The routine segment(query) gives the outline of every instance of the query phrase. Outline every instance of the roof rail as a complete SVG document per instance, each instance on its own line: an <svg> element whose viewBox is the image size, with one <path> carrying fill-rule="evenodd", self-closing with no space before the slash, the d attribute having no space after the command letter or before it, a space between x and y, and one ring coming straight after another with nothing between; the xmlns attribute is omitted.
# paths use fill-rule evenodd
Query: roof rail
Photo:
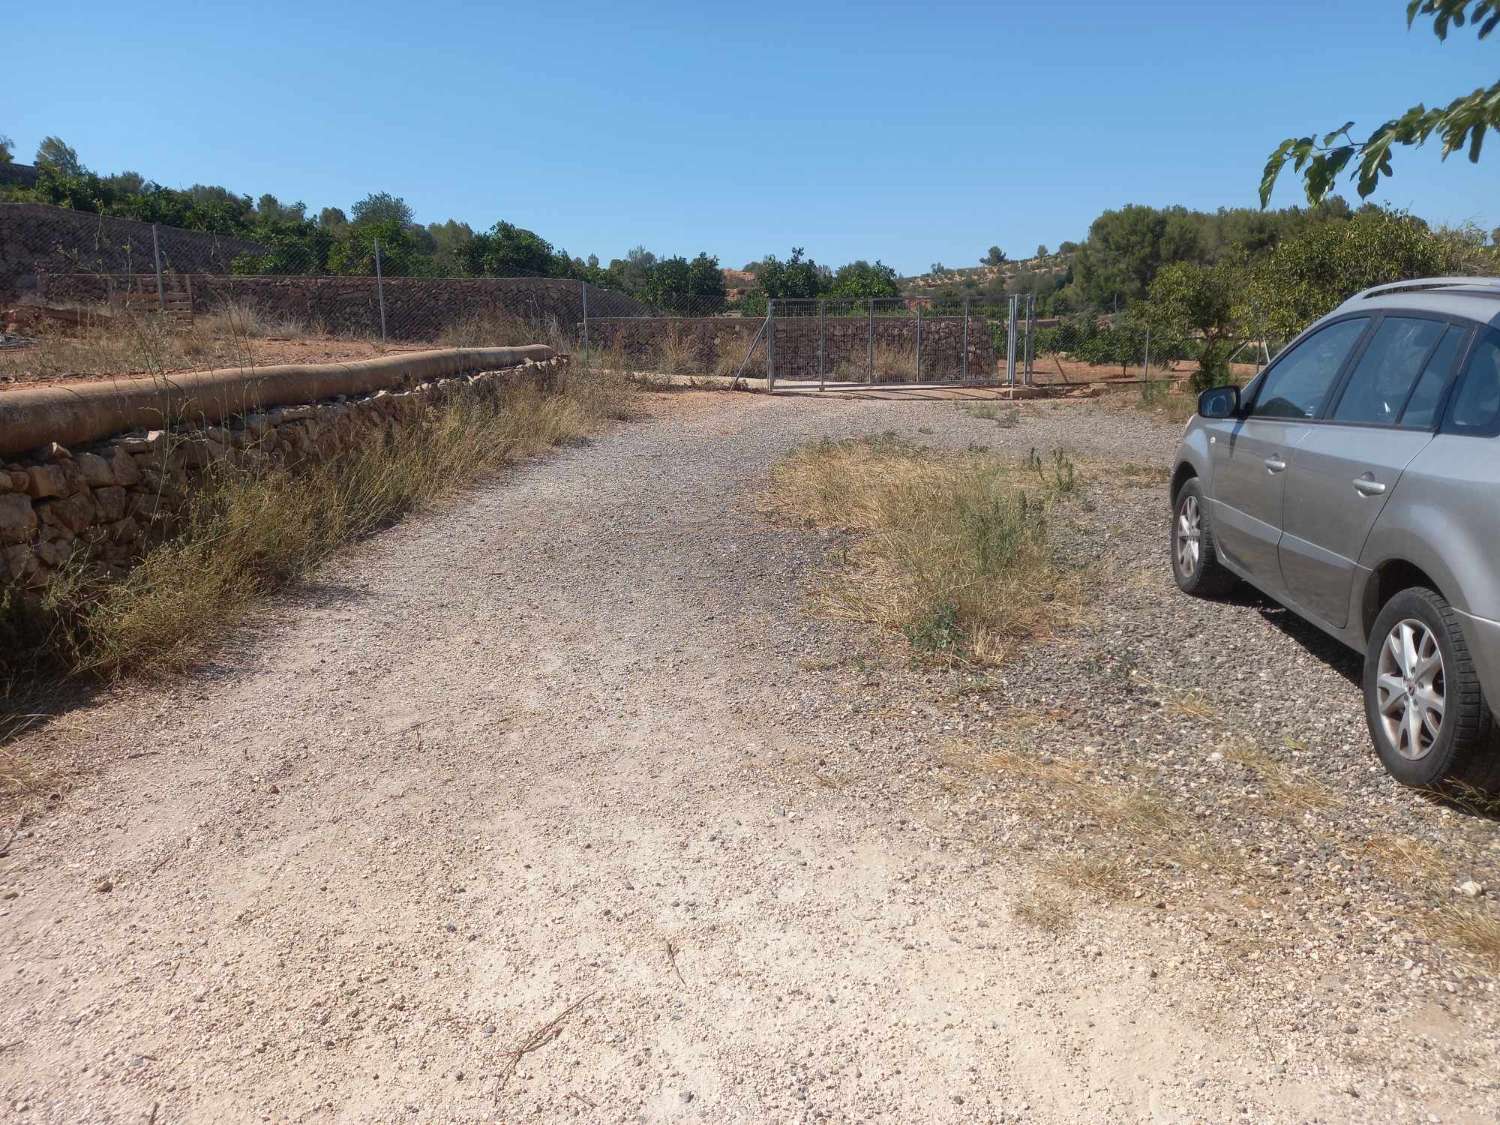
<svg viewBox="0 0 1500 1125"><path fill-rule="evenodd" d="M1368 288L1349 298L1349 303L1388 293L1407 291L1419 291L1458 288L1491 291L1500 296L1500 278L1468 276L1419 278L1383 284Z"/></svg>

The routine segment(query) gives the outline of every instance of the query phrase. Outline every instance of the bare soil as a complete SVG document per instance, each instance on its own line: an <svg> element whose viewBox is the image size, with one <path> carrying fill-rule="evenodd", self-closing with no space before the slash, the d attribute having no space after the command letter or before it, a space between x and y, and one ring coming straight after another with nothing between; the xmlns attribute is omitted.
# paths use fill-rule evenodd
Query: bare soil
<svg viewBox="0 0 1500 1125"><path fill-rule="evenodd" d="M1489 1120L1500 1110L1491 970L1384 929L1408 902L1371 893L1320 831L1335 813L1436 839L1480 879L1494 882L1494 823L1453 817L1382 781L1356 728L1358 690L1253 602L1188 603L1166 577L1159 471L1174 435L1141 414L1078 404L1024 405L1018 422L987 420L952 402L825 400L689 392L645 397L645 418L493 481L453 507L403 524L356 548L228 640L219 661L178 682L117 690L17 745L87 774L72 787L36 793L0 867L0 1106L19 1121L458 1120L1420 1121ZM838 538L771 526L755 509L771 463L803 440L887 432L952 448L1071 449L1098 482L1080 502L1074 550L1117 589L1075 630L1034 646L996 674L910 663L894 639L810 617L803 593L843 548ZM1110 856L1118 840L1087 817L1054 828L1026 789L1064 758L1085 760L1101 785L1162 775L1206 809L1197 832L1236 845L1306 848L1306 866L1273 854L1290 896L1249 900L1214 875L1132 860L1119 885L1054 882L1057 864ZM1209 739L1218 723L1272 746L1297 732L1296 770L1321 769L1349 800L1294 820L1250 800ZM1002 743L1027 769L1013 777L957 761L954 748ZM1165 706L1212 687L1212 706Z"/></svg>

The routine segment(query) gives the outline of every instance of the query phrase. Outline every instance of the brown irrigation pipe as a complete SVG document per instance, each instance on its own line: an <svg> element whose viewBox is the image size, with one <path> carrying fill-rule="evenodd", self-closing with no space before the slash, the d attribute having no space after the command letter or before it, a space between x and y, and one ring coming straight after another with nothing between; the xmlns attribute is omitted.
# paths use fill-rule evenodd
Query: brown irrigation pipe
<svg viewBox="0 0 1500 1125"><path fill-rule="evenodd" d="M175 422L212 423L244 413L279 406L307 404L341 395L352 395L493 370L551 358L557 353L545 344L515 347L449 349L406 353L347 363L279 365L248 369L225 369L44 387L0 392L0 456L20 454L54 441L64 445L83 444L133 430L159 428Z"/></svg>

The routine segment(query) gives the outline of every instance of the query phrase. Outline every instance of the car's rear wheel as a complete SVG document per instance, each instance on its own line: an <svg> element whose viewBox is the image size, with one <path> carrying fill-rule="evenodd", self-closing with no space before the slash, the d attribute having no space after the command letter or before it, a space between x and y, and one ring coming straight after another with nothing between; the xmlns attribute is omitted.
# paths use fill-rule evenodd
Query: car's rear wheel
<svg viewBox="0 0 1500 1125"><path fill-rule="evenodd" d="M1485 699L1457 616L1441 594L1418 586L1398 593L1385 605L1370 632L1363 678L1367 720L1376 749L1389 772L1406 785L1431 788L1455 781L1487 789L1493 786L1500 771L1500 757L1494 744L1493 717Z"/></svg>
<svg viewBox="0 0 1500 1125"><path fill-rule="evenodd" d="M1194 477L1183 484L1176 497L1170 543L1174 576L1179 588L1188 594L1201 597L1217 596L1229 591L1235 583L1234 576L1219 562L1208 516L1207 505L1199 481Z"/></svg>

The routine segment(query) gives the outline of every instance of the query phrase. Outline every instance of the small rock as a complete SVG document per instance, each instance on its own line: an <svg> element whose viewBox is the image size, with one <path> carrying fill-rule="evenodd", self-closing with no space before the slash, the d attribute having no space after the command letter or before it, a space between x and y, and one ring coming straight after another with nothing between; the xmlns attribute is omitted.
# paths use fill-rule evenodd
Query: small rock
<svg viewBox="0 0 1500 1125"><path fill-rule="evenodd" d="M1472 879L1466 879L1458 884L1456 890L1461 894L1467 897L1475 898L1485 895L1485 889L1484 885Z"/></svg>
<svg viewBox="0 0 1500 1125"><path fill-rule="evenodd" d="M110 892L115 888L111 878L104 876L96 880L94 884L94 891L102 893L106 893Z"/></svg>

